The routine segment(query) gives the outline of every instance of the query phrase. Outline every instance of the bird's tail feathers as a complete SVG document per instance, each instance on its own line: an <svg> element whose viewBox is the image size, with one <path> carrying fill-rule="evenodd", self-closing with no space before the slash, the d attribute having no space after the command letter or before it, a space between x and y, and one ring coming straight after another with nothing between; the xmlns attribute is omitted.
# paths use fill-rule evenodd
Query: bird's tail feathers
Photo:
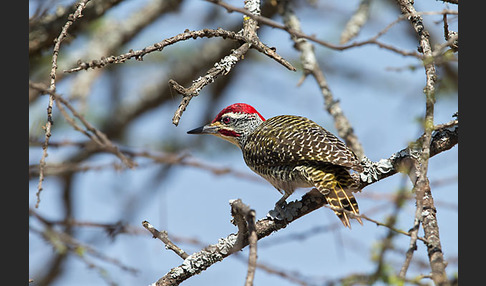
<svg viewBox="0 0 486 286"><path fill-rule="evenodd" d="M361 225L363 224L361 219L359 216L359 210L357 202L354 196L350 190L344 189L337 181L336 184L331 188L326 196L327 201L335 213L339 218L342 222L345 227L351 228L349 219L351 215L349 214L351 213L357 216L355 218Z"/></svg>

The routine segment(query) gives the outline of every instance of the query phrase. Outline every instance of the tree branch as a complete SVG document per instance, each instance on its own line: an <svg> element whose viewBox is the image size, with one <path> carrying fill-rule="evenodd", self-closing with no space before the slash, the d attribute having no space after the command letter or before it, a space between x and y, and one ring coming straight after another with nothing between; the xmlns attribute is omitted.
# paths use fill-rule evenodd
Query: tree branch
<svg viewBox="0 0 486 286"><path fill-rule="evenodd" d="M360 0L360 4L359 4L358 8L346 24L340 38L340 44L344 44L350 40L356 37L364 24L365 24L369 17L369 12L371 0Z"/></svg>
<svg viewBox="0 0 486 286"><path fill-rule="evenodd" d="M266 55L271 57L283 65L290 70L295 71L297 70L288 62L276 54L276 52L269 48L260 41L256 32L258 28L258 23L251 17L244 17L242 30L237 33L243 36L244 43L237 49L233 51L230 55L225 57L206 73L205 77L199 77L189 88L185 88L173 80L169 81L169 82L175 90L183 96L182 100L172 119L172 123L177 126L183 113L187 107L190 101L193 97L198 95L202 88L211 83L220 76L228 74L236 64L239 61L244 58L244 56L250 47L254 47L258 50ZM246 11L251 15L260 16L260 0L246 0L244 10Z"/></svg>
<svg viewBox="0 0 486 286"><path fill-rule="evenodd" d="M361 163L364 168L363 172L359 174L352 174L359 190L371 184L400 172L409 174L412 167L413 160L417 160L421 155L422 151L421 147L424 141L425 133L423 135L403 149L393 154L388 158L373 162L366 157L362 161ZM447 125L439 128L434 131L430 142L430 158L440 153L448 150L458 144L459 130L458 122L456 119L452 126Z"/></svg>
<svg viewBox="0 0 486 286"><path fill-rule="evenodd" d="M56 100L56 104L58 108L67 121L75 130L79 131L85 135L98 145L101 149L114 154L129 168L133 168L137 166L137 164L127 157L120 151L116 145L112 143L108 137L101 131L96 128L90 123L80 114L76 110L68 101L64 99L61 95L54 92L49 89L45 89L42 84L38 84L30 82L29 85L32 88L42 90L46 93L51 97ZM78 118L81 122L86 128L86 131L78 125L73 118L69 116L62 105L66 106L70 111L74 117ZM42 177L45 176L41 173Z"/></svg>
<svg viewBox="0 0 486 286"><path fill-rule="evenodd" d="M210 245L202 250L187 257L181 265L173 268L165 275L156 282L156 286L165 285L177 285L193 276L205 270L213 264L242 249L249 244L248 239L243 239L236 234L231 234L226 237L219 239L217 244ZM257 239L259 240L279 230L284 228L289 224L303 216L327 204L325 198L315 188L308 192L299 200L289 202L286 207L286 212L293 214L285 220L277 220L273 219L270 213L264 218L259 220L255 223ZM431 146L435 146L433 154L431 151L431 157L440 153L448 150L457 144L458 134L458 127L454 125L454 129L448 133L441 129L436 132L432 138ZM410 147L408 147L394 154L388 159L390 166L386 174L382 174L375 179L362 182L359 176L355 177L361 183L361 187L369 185L397 173L399 169L397 165L413 156L421 155L414 152L410 153ZM384 163L380 161L375 168L380 169ZM363 218L376 222L363 215ZM423 138L421 137L415 141L418 142ZM444 144L437 144L437 140L443 143ZM452 128L449 126L443 128Z"/></svg>
<svg viewBox="0 0 486 286"><path fill-rule="evenodd" d="M211 69L207 71L206 75L195 80L191 86L187 88L185 88L173 80L169 80L169 83L172 87L175 90L183 96L183 98L173 117L172 123L177 126L183 113L187 107L191 99L199 94L202 89L209 84L213 82L217 78L222 75L228 74L238 61L242 59L250 47L250 44L246 43L235 50L233 50L231 54L225 57L215 64Z"/></svg>
<svg viewBox="0 0 486 286"><path fill-rule="evenodd" d="M178 285L182 282L206 269L215 263L222 260L233 253L238 251L247 246L250 240L246 239L238 239L238 234L230 234L228 237L219 239L218 243L211 245L200 251L189 256L181 265L174 268L156 282L157 286L166 285ZM289 223L321 207L327 203L325 199L317 190L313 190L304 195L301 200L293 204L289 204L287 208L294 207L295 216L289 220L274 220L270 218L259 219L255 224L256 228L256 233L258 240L270 235L272 233L286 227Z"/></svg>
<svg viewBox="0 0 486 286"><path fill-rule="evenodd" d="M142 223L143 227L147 229L148 231L152 233L153 237L158 239L162 241L165 245L166 249L170 249L171 250L183 259L186 259L189 255L171 241L168 236L167 231L164 231L160 232L147 221L143 221Z"/></svg>
<svg viewBox="0 0 486 286"><path fill-rule="evenodd" d="M421 146L421 153L414 165L416 172L417 179L414 183L414 189L416 196L416 210L414 222L414 229L421 222L424 229L424 237L428 242L427 246L430 266L432 271L432 278L436 285L450 285L445 270L446 265L444 261L440 240L435 208L427 174L428 168L428 161L430 157L430 149L434 127L435 83L437 79L432 50L429 39L429 33L425 28L423 23L422 16L418 15L413 5L413 1L403 0L397 0L402 14L409 15L408 18L418 37L420 46L419 51L423 53L424 57L423 61L424 63L426 78L426 84L424 90L426 98L425 103L424 134ZM400 274L405 274L406 269L401 269ZM413 248L414 240L410 242Z"/></svg>
<svg viewBox="0 0 486 286"><path fill-rule="evenodd" d="M296 37L306 39L313 42L328 48L336 50L344 50L370 44L392 51L405 56L412 56L418 58L423 58L420 54L414 51L409 51L401 50L388 44L378 41L378 39L385 31L379 33L375 36L367 40L354 42L344 45L339 45L318 39L314 36L308 35L300 31L288 27L268 18L257 15L253 15L244 9L236 7L219 0L205 0L207 1L223 7L229 12L236 12L241 13L257 21L261 24L286 31L290 34ZM444 10L438 14L458 14L457 11ZM418 14L437 14L437 12L423 12ZM395 21L391 25L406 18L406 16L404 16ZM389 26L385 29L388 30Z"/></svg>
<svg viewBox="0 0 486 286"><path fill-rule="evenodd" d="M210 29L205 29L197 31L191 31L187 30L182 33L158 43L156 43L141 50L135 51L131 50L127 53L117 56L102 57L100 60L94 60L87 62L78 61L77 67L63 71L66 73L70 73L91 68L101 68L108 64L118 63L122 63L129 59L134 58L141 61L146 54L156 51L162 51L164 47L192 38L194 39L202 37L219 37L226 38L244 42L241 46L230 54L222 59L206 72L206 75L195 80L190 87L186 88L181 85L174 80L168 80L171 87L183 96L178 108L175 112L172 120L173 124L177 126L184 111L193 97L198 95L203 88L214 81L219 76L228 74L238 61L243 59L249 48L254 48L260 52L272 58L290 70L294 71L296 70L291 64L276 53L274 49L270 48L261 42L257 35L258 23L252 17L245 17L243 21L243 29L236 33L231 31L227 31L220 28L216 30ZM245 1L245 9L252 15L260 15L260 0L253 0L251 1Z"/></svg>
<svg viewBox="0 0 486 286"><path fill-rule="evenodd" d="M53 50L52 62L50 74L50 80L49 91L53 93L56 91L56 81L57 61L59 53L61 43L67 35L67 31L76 20L82 17L82 12L89 0L83 0L78 3L76 9L74 13L68 16L68 20L62 28L60 34L55 40L55 44ZM42 185L44 178L44 168L46 164L45 160L48 155L47 151L51 135L51 128L53 124L52 115L52 111L54 100L54 96L51 94L49 94L49 100L47 110L47 121L44 127L45 133L45 141L42 147L43 149L43 153L40 160L39 167L39 175L38 190L36 194L37 200L35 207L38 208L40 201L40 194L42 190Z"/></svg>
<svg viewBox="0 0 486 286"><path fill-rule="evenodd" d="M59 32L59 27L65 24L68 17L69 17L70 11L75 10L79 7L79 3L76 3L68 7L57 7L56 12L51 14L41 15L35 15L29 19L29 57L37 56L45 49L49 47L55 42L55 35ZM102 16L111 8L119 4L122 0L98 0L90 3L90 5L83 9L83 23L70 29L70 35L74 35L81 30L81 27L86 27L86 24Z"/></svg>
<svg viewBox="0 0 486 286"><path fill-rule="evenodd" d="M130 50L129 52L116 56L101 57L101 59L93 60L88 62L78 61L77 66L68 70L64 70L65 73L71 73L89 69L102 68L107 65L114 64L123 63L128 60L134 58L139 61L143 61L143 57L147 54L157 51L161 51L166 47L185 40L191 39L220 37L224 39L229 39L237 41L244 41L244 37L234 32L224 30L220 28L218 29L205 29L194 31L187 30L182 33L146 47L140 50Z"/></svg>
<svg viewBox="0 0 486 286"><path fill-rule="evenodd" d="M235 244L235 248L242 249L244 244L249 244L249 251L248 268L245 286L249 286L253 285L254 276L257 265L257 241L258 239L256 229L255 218L256 214L255 211L241 201L240 199L230 201L232 215L234 218L234 222L238 227L238 234L237 241Z"/></svg>

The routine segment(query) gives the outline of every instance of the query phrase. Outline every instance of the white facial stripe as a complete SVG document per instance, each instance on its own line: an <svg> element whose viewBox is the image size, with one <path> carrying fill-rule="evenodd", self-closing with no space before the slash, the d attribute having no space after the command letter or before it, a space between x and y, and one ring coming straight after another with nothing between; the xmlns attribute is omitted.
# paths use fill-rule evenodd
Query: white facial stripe
<svg viewBox="0 0 486 286"><path fill-rule="evenodd" d="M238 113L231 112L227 113L223 116L228 116L234 119L247 118L249 117L247 116L255 116L255 114L250 114Z"/></svg>

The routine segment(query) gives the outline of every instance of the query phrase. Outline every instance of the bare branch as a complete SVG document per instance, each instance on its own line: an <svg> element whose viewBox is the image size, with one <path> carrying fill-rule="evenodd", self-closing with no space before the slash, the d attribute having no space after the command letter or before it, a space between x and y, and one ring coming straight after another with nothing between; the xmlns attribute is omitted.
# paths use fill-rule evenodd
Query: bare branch
<svg viewBox="0 0 486 286"><path fill-rule="evenodd" d="M387 228L394 232L408 236L412 236L411 232L407 232L403 230L399 229L396 228L388 223L384 223L371 218L364 214L362 214L358 216L373 223L374 223L378 226L382 226ZM422 237L417 237L416 239L423 241L424 243L428 242ZM345 210L346 212L350 213L352 213L346 210Z"/></svg>
<svg viewBox="0 0 486 286"><path fill-rule="evenodd" d="M60 27L64 25L72 10L76 10L79 4L75 3L68 7L59 6L54 13L40 15L37 13L29 18L29 57L37 56L45 49L49 47L53 44ZM102 16L111 8L119 4L122 0L98 0L90 3L87 7L83 8L83 22L71 28L69 34L74 36L82 27L86 27L86 24L93 20Z"/></svg>
<svg viewBox="0 0 486 286"><path fill-rule="evenodd" d="M193 31L187 30L182 33L154 44L146 47L140 50L135 51L131 50L127 53L116 56L103 57L98 60L94 60L87 62L78 61L77 67L68 70L64 70L65 73L71 73L89 69L100 68L110 64L114 64L123 63L128 60L134 58L137 60L142 61L145 55L156 51L161 51L166 47L182 41L190 39L205 38L220 37L224 39L231 39L237 41L244 41L244 37L234 32L221 29L202 29L204 30Z"/></svg>
<svg viewBox="0 0 486 286"><path fill-rule="evenodd" d="M130 159L126 157L123 153L119 151L118 147L110 141L108 137L102 132L89 123L82 115L80 115L72 105L60 95L56 93L49 90L43 90L47 93L54 99L56 99L56 104L67 121L69 123L73 126L74 129L81 132L90 138L104 150L105 150L116 155L127 167L132 168L136 167L137 164ZM74 119L69 116L62 106L61 103L68 108L74 117L78 118L87 130L82 129L79 125L75 123ZM30 82L29 85L30 87L42 90L44 85Z"/></svg>
<svg viewBox="0 0 486 286"><path fill-rule="evenodd" d="M228 237L219 239L218 243L211 245L200 251L189 256L181 265L171 269L170 271L156 282L156 285L178 285L182 282L206 269L215 263L222 260L233 253L239 251L249 243L247 239L239 240L237 234L230 234ZM256 232L258 240L270 235L272 233L286 227L289 223L321 207L327 203L325 199L317 190L313 189L302 197L297 203L290 204L286 207L295 206L294 212L295 216L289 220L275 220L268 218L261 219L256 222Z"/></svg>
<svg viewBox="0 0 486 286"><path fill-rule="evenodd" d="M229 55L225 57L215 64L211 69L207 71L206 75L195 80L189 88L185 88L177 83L176 81L170 79L169 84L179 93L183 95L183 98L181 102L172 119L172 123L177 126L183 113L187 107L191 99L195 96L199 95L199 93L204 87L213 82L217 78L222 75L225 75L229 73L239 60L241 60L249 49L251 44L245 43L235 50Z"/></svg>
<svg viewBox="0 0 486 286"><path fill-rule="evenodd" d="M361 163L365 170L359 174L352 174L359 189L361 189L375 182L400 172L408 174L412 168L411 162L421 156L422 150L420 147L423 143L425 134L405 148L393 154L388 159L382 159L377 162L372 162L366 156ZM447 125L434 131L430 144L430 158L440 153L448 150L458 144L459 129L457 120L452 126Z"/></svg>
<svg viewBox="0 0 486 286"><path fill-rule="evenodd" d="M56 79L57 61L59 53L61 43L67 35L67 31L76 20L82 17L82 12L89 0L81 0L77 5L77 7L74 13L68 16L68 20L62 28L61 32L55 41L54 50L53 48L52 64L50 74L50 80L49 91L54 93L56 90ZM52 112L54 97L51 93L49 96L49 101L47 109L47 121L44 127L45 133L45 141L43 145L43 153L39 165L39 177L38 190L36 194L37 200L35 207L38 208L40 201L40 194L42 190L42 183L44 179L44 168L46 164L45 160L48 154L47 153L48 146L51 135L51 128L53 124L52 116Z"/></svg>
<svg viewBox="0 0 486 286"><path fill-rule="evenodd" d="M189 256L181 265L174 268L169 272L157 281L156 285L178 285L182 282L206 269L215 263L240 250L248 245L248 239L243 239L235 234L231 234L225 238L219 239L218 243L211 245L200 251ZM289 224L303 216L327 204L325 198L315 188L308 192L299 200L289 202L286 206L286 211L290 214L286 220L277 220L269 213L266 218L261 219L256 222L256 233L259 240L285 227ZM365 180L360 182L359 174L357 179L360 183L361 188L374 183L380 180L397 173L399 171L406 172L403 168L399 167L407 160L411 160L411 156L419 156L418 150L407 147L401 151L397 152L391 156L387 163L381 161L364 168L374 168L379 171L388 170L388 172L379 173L380 175L376 177L364 175ZM433 153L431 151L431 157L449 149L457 144L458 132L457 127L452 132L441 132L444 130L437 130L430 145L436 145L435 141L447 141L452 142L447 144L439 144ZM414 235L411 233L407 234L406 232L393 228L393 230L406 235ZM427 237L423 238L417 237L417 239L424 241L429 241ZM378 222L366 216L362 217L376 223ZM423 138L421 136L416 142L422 142ZM367 176L371 177L370 181L366 181ZM388 169L384 167L388 165Z"/></svg>
<svg viewBox="0 0 486 286"><path fill-rule="evenodd" d="M346 24L346 25L342 33L341 32L340 44L344 44L358 35L359 32L368 19L369 15L369 11L371 0L361 0L357 10L355 12Z"/></svg>
<svg viewBox="0 0 486 286"><path fill-rule="evenodd" d="M158 239L162 241L165 245L166 249L170 249L171 250L183 259L186 259L189 255L171 241L168 236L167 231L164 231L160 232L147 221L143 221L142 223L143 227L147 229L148 231L152 233L153 237Z"/></svg>
<svg viewBox="0 0 486 286"><path fill-rule="evenodd" d="M435 82L437 77L428 33L423 24L422 17L417 14L412 2L404 0L397 0L401 10L402 14L410 15L408 18L419 38L420 50L424 56L424 62L426 78L426 84L424 90L426 98L423 141L421 145L421 154L414 166L417 171L417 179L414 183L414 190L416 194L416 210L414 222L414 228L420 221L424 227L425 238L428 242L427 246L430 266L432 271L432 278L436 285L450 285L445 270L446 265L444 261L439 235L438 225L436 217L436 212L430 188L429 181L427 177L428 163L430 156L430 149L434 127Z"/></svg>
<svg viewBox="0 0 486 286"><path fill-rule="evenodd" d="M253 285L254 276L257 265L257 241L258 239L256 231L255 218L256 214L255 211L241 201L240 199L230 201L231 208L233 217L235 222L239 229L238 234L237 243L234 245L239 248L243 248L243 241L246 240L248 241L249 249L248 270L246 279L245 286L249 286Z"/></svg>
<svg viewBox="0 0 486 286"><path fill-rule="evenodd" d="M391 51L401 54L405 56L411 56L421 58L421 57L417 52L413 51L404 51L397 48L393 46L383 43L379 41L374 37L368 40L359 42L354 42L347 45L339 45L333 44L329 42L321 40L313 36L308 35L302 32L285 26L271 19L265 17L253 15L244 9L236 7L219 0L205 0L221 6L228 10L227 11L231 12L235 11L243 14L257 21L261 24L264 24L269 26L287 31L290 34L296 37L306 39L321 45L328 48L336 50L343 50L351 48L365 45L369 44L373 44Z"/></svg>
<svg viewBox="0 0 486 286"><path fill-rule="evenodd" d="M120 268L133 274L137 274L139 270L130 266L125 265L117 259L107 256L99 251L88 245L83 243L68 233L56 230L53 226L56 222L51 221L42 216L34 210L29 208L29 216L33 216L42 223L46 228L42 231L38 230L30 226L30 230L42 236L46 241L52 245L55 250L62 252L68 251L73 253L90 267L96 268L101 272L105 272L105 270L91 262L87 259L86 254L90 255L105 262L110 263Z"/></svg>
<svg viewBox="0 0 486 286"><path fill-rule="evenodd" d="M276 53L275 50L268 47L260 41L256 33L258 26L256 21L251 18L245 18L243 22L243 29L237 33L220 29L215 30L209 29L205 29L197 31L192 31L186 30L185 32L140 50L136 51L131 50L127 53L117 56L102 57L100 60L95 60L88 62L78 61L78 67L63 71L66 73L70 73L91 68L101 68L108 64L117 63L122 63L129 59L134 58L138 60L143 60L143 56L151 52L160 51L167 46L191 38L195 39L201 37L221 37L246 42L237 49L214 65L214 67L208 71L204 77L198 77L189 88L185 88L172 79L169 82L173 89L184 96L180 104L174 115L172 122L177 126L184 111L193 97L198 95L203 88L214 81L218 76L228 74L236 63L243 58L247 51L252 47L280 63L290 70L295 71L296 69L288 62ZM256 15L260 15L260 0L245 1L245 9Z"/></svg>
<svg viewBox="0 0 486 286"><path fill-rule="evenodd" d="M221 61L215 64L214 67L209 70L204 77L199 77L189 88L185 88L173 80L169 82L176 91L183 95L183 98L176 111L172 120L172 123L177 126L183 113L187 107L190 101L193 97L198 95L202 88L211 83L221 75L225 75L229 73L236 64L239 61L244 58L244 56L250 47L254 47L258 50L280 63L290 70L295 71L296 69L288 62L278 55L277 55L275 51L269 48L260 41L257 35L258 23L251 17L245 17L243 21L243 29L236 34L241 34L245 43L235 50L228 56L224 57ZM245 1L245 10L251 15L260 16L260 0L253 0L251 1Z"/></svg>

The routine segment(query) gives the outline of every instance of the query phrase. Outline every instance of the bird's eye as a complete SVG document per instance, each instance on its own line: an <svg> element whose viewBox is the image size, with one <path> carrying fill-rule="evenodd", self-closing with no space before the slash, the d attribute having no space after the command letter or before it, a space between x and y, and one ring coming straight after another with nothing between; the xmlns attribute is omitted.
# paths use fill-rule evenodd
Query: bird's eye
<svg viewBox="0 0 486 286"><path fill-rule="evenodd" d="M222 118L222 122L225 124L229 124L231 122L231 118L227 116Z"/></svg>

